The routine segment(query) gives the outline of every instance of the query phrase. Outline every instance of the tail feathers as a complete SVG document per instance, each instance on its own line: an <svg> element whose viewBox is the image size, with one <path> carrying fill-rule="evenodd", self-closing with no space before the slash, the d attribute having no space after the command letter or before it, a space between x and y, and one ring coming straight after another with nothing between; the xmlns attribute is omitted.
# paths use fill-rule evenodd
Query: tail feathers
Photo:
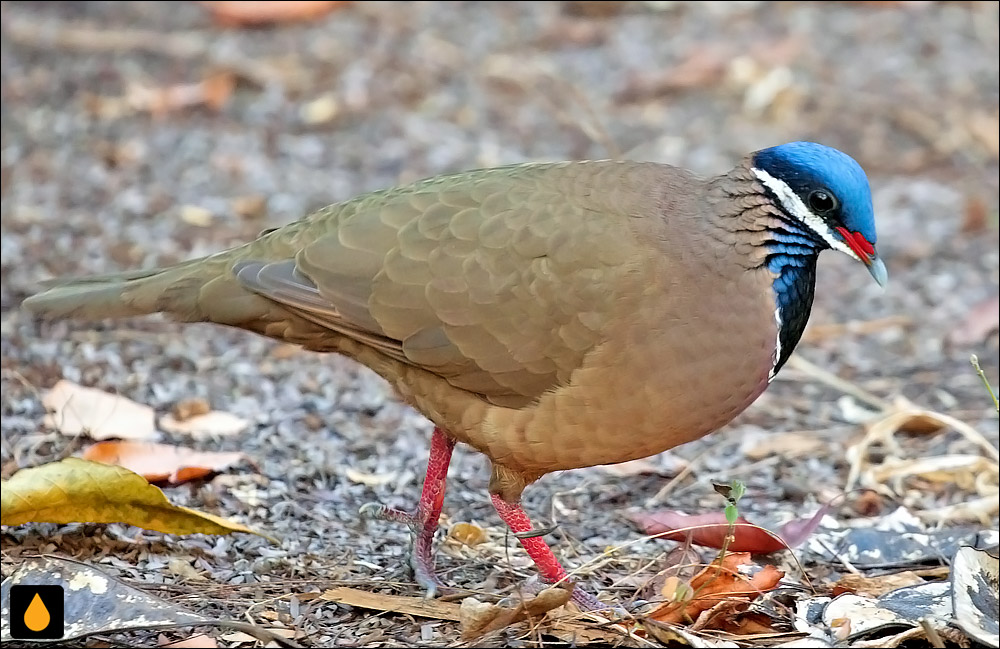
<svg viewBox="0 0 1000 649"><path fill-rule="evenodd" d="M45 282L46 290L26 299L22 304L26 310L48 319L70 318L91 320L144 315L162 311L170 313L182 320L201 320L197 303L201 286L210 278L191 270L192 261L173 267L70 279L56 279Z"/></svg>
<svg viewBox="0 0 1000 649"><path fill-rule="evenodd" d="M104 284L117 282L121 283L127 281L146 278L163 272L166 269L160 268L153 269L144 269L119 273L113 273L80 277L60 277L43 281L38 284L45 289L57 288L61 286L87 284Z"/></svg>

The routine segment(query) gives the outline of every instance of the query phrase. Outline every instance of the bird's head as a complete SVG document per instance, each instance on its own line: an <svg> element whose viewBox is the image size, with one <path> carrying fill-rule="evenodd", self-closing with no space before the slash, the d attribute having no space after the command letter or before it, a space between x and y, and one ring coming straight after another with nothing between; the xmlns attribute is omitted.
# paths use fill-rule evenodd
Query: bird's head
<svg viewBox="0 0 1000 649"><path fill-rule="evenodd" d="M876 235L870 187L865 172L854 159L838 150L811 142L793 142L755 152L751 157L751 170L762 183L778 206L826 246L840 251L865 264L876 282L884 286L887 280L887 270L875 250Z"/></svg>

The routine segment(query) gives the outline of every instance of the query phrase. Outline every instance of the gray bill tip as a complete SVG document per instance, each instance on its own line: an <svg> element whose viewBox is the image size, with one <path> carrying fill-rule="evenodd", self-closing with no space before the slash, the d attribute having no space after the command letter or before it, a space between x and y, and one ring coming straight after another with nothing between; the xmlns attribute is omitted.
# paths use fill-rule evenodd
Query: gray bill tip
<svg viewBox="0 0 1000 649"><path fill-rule="evenodd" d="M868 269L871 275L880 286L884 288L888 281L888 275L886 267L883 261L876 254L868 265Z"/></svg>

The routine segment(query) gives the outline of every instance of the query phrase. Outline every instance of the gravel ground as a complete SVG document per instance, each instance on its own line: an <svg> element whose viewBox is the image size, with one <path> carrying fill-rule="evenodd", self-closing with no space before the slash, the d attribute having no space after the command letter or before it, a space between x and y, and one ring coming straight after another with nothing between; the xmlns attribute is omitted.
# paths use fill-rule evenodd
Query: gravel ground
<svg viewBox="0 0 1000 649"><path fill-rule="evenodd" d="M998 333L973 331L998 291L998 5L994 3L486 3L353 3L311 23L256 30L222 29L196 3L4 2L2 72L2 475L76 452L80 444L44 429L38 393L63 378L125 395L164 413L182 399L198 397L255 423L243 438L198 441L200 449L245 451L257 464L194 487L168 489L171 500L236 519L281 537L279 546L256 537L171 537L117 525L31 525L3 529L3 575L24 555L47 551L91 562L208 615L286 623L303 631L299 641L313 646L456 643L458 627L325 604L290 614L288 596L338 585L416 595L406 570L406 529L357 520L358 506L372 499L409 508L419 492L430 427L418 414L399 404L379 378L343 359L302 352L241 332L204 325L179 326L154 318L125 323L39 323L17 309L43 278L166 264L216 251L331 202L427 175L515 161L625 156L679 164L707 174L725 171L746 152L796 138L822 141L853 154L869 172L890 285L884 292L844 256L823 255L812 322L798 351L804 358L884 399L900 396L967 421L997 445L998 419L967 358L977 352L992 383L997 384ZM742 478L750 489L741 509L758 519L809 511L843 490L848 470L844 449L863 434L839 392L794 366L754 406L725 430L651 461L658 471L625 475L598 468L548 476L524 494L538 525L560 524L550 540L573 567L639 535L623 515L656 494L682 463L697 460L665 504L687 512L720 509L710 482ZM445 581L473 592L508 594L533 573L527 559L504 534L486 496L485 458L459 448L451 470L444 524L470 520L485 527L492 541L472 549L446 542L438 560ZM636 582L623 580L670 545L645 541L588 572L581 583L610 597L631 598ZM236 85L217 107L143 104L142 88L166 88L220 78ZM769 434L792 431L822 438L825 450L803 457L750 460L746 451ZM916 508L960 500L961 492L913 488L903 502ZM916 452L963 451L958 437L908 438ZM490 637L492 644L532 644L522 631ZM168 565L177 556L195 565L197 579ZM863 516L849 502L835 514L842 520ZM141 635L112 637L112 642L155 642ZM832 570L816 564L814 578Z"/></svg>

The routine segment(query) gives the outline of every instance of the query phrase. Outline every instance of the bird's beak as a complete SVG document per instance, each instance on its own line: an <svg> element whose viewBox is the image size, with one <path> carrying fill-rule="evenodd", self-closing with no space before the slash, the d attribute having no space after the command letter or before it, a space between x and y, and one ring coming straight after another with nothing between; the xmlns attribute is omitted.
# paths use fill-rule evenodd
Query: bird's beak
<svg viewBox="0 0 1000 649"><path fill-rule="evenodd" d="M860 232L853 232L843 227L837 227L836 229L852 252L866 265L871 275L880 286L884 288L888 280L887 270L884 263L878 255L873 243L868 241Z"/></svg>
<svg viewBox="0 0 1000 649"><path fill-rule="evenodd" d="M886 266L877 253L872 253L872 255L861 257L866 265L871 275L878 284L884 288L888 280L888 276Z"/></svg>

